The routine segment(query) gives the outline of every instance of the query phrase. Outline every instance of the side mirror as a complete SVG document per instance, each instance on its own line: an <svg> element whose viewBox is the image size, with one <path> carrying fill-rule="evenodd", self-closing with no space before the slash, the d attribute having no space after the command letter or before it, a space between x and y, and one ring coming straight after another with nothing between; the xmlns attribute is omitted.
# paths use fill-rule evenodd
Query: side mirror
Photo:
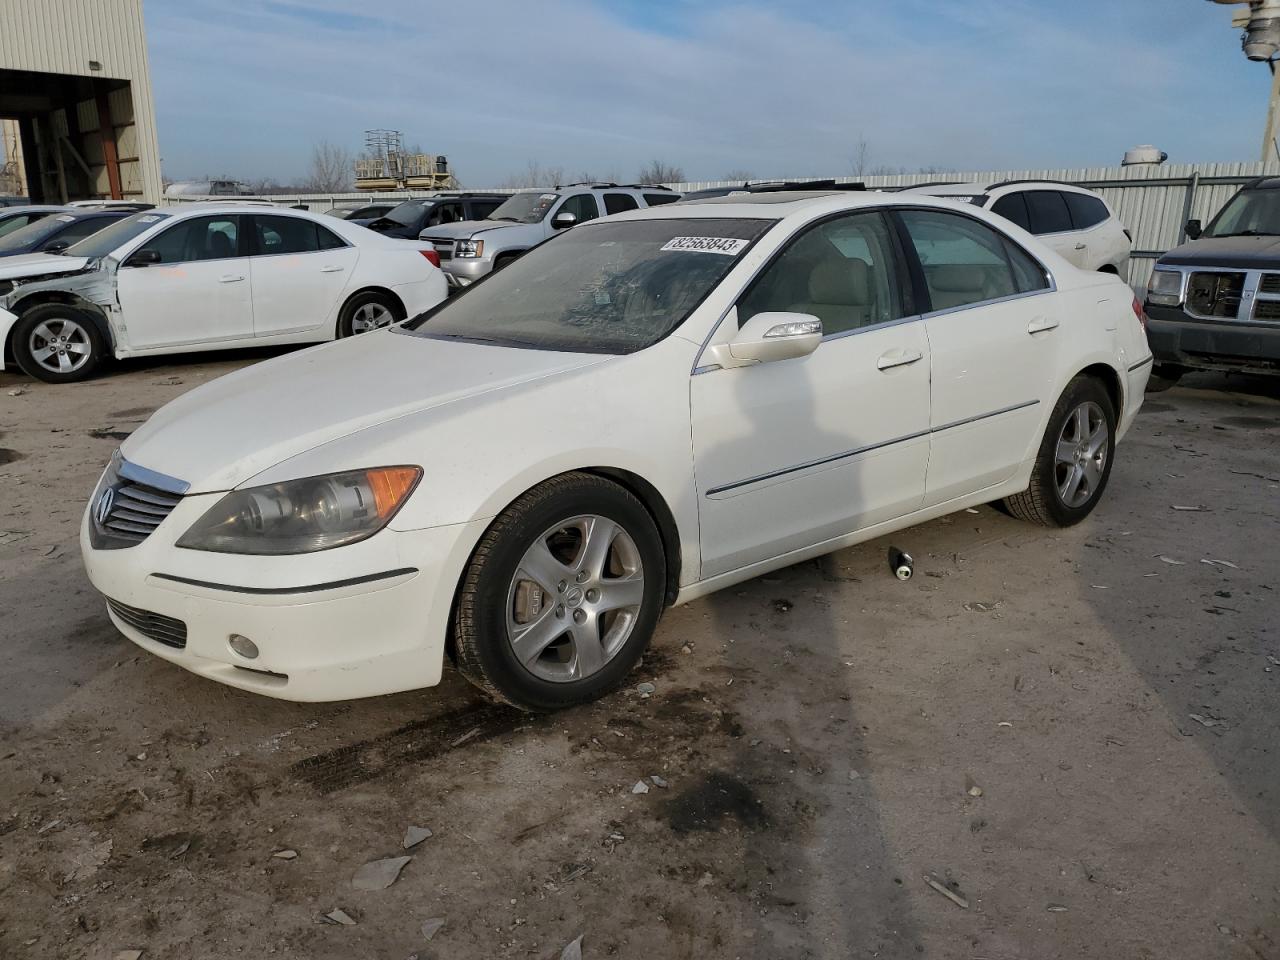
<svg viewBox="0 0 1280 960"><path fill-rule="evenodd" d="M132 254L125 262L124 266L133 267L143 267L161 263L161 256L158 251L151 249L141 249Z"/></svg>
<svg viewBox="0 0 1280 960"><path fill-rule="evenodd" d="M1203 230L1201 221L1198 219L1190 219L1185 226L1185 232L1188 238L1192 240L1197 240L1202 236Z"/></svg>
<svg viewBox="0 0 1280 960"><path fill-rule="evenodd" d="M69 241L63 240L54 240L42 248L42 252L53 253L60 253L68 248L70 245Z"/></svg>
<svg viewBox="0 0 1280 960"><path fill-rule="evenodd" d="M552 220L552 228L556 230L564 229L572 227L577 224L578 220L575 214L561 211L554 216Z"/></svg>
<svg viewBox="0 0 1280 960"><path fill-rule="evenodd" d="M805 357L814 352L822 340L823 332L822 322L818 317L808 314L785 312L764 312L751 317L727 344L720 344L715 351L720 366L727 367Z"/></svg>

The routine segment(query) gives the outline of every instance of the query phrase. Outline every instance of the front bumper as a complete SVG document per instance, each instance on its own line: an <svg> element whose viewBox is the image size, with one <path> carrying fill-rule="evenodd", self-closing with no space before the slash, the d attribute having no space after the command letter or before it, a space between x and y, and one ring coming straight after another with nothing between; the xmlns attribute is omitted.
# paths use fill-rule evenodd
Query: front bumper
<svg viewBox="0 0 1280 960"><path fill-rule="evenodd" d="M361 543L312 554L283 557L229 555L175 548L174 542L221 494L187 496L144 542L122 549L94 549L89 540L89 513L81 521L81 550L92 586L116 603L185 624L185 646L173 647L171 631L156 640L116 611L107 611L115 626L135 644L196 674L252 692L294 701L331 701L371 696L435 685L440 679L453 592L482 522L403 532L386 529ZM260 653L249 660L233 651L229 642L234 633L251 639Z"/></svg>
<svg viewBox="0 0 1280 960"><path fill-rule="evenodd" d="M465 258L455 258L442 262L441 268L445 273L449 286L456 289L468 286L492 272L495 261L491 257Z"/></svg>
<svg viewBox="0 0 1280 960"><path fill-rule="evenodd" d="M1203 320L1190 317L1180 308L1155 305L1148 302L1145 307L1148 319L1147 337L1157 363L1173 365L1196 369L1247 371L1261 373L1280 373L1280 324L1241 323L1230 320Z"/></svg>

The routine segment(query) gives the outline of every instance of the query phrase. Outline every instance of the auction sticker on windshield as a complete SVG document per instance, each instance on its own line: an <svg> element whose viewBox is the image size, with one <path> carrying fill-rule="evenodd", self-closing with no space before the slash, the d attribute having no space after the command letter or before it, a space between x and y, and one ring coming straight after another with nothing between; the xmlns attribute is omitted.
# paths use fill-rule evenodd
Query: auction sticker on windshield
<svg viewBox="0 0 1280 960"><path fill-rule="evenodd" d="M731 256L735 256L750 244L750 240L735 238L703 237L675 237L661 247L661 251L673 251L711 253Z"/></svg>

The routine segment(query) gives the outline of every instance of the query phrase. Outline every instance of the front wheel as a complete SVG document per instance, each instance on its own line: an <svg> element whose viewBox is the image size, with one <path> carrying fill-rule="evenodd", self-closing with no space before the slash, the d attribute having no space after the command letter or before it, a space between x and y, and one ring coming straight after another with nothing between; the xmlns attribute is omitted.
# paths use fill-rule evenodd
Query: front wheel
<svg viewBox="0 0 1280 960"><path fill-rule="evenodd" d="M376 291L367 291L353 296L343 307L339 317L338 336L343 338L389 326L404 319L406 314L398 299L388 294Z"/></svg>
<svg viewBox="0 0 1280 960"><path fill-rule="evenodd" d="M1028 490L1003 500L1009 513L1018 518L1048 526L1066 527L1080 522L1096 507L1106 486L1112 466L1116 417L1112 401L1103 385L1095 377L1079 376L1072 380L1053 410L1034 465Z"/></svg>
<svg viewBox="0 0 1280 960"><path fill-rule="evenodd" d="M14 328L12 343L17 364L28 374L48 383L62 383L79 381L88 378L101 363L106 355L106 344L93 319L83 309L56 303L37 306L25 312Z"/></svg>
<svg viewBox="0 0 1280 960"><path fill-rule="evenodd" d="M618 685L643 654L659 621L665 593L666 567L661 537L647 509L634 495L603 477L572 472L550 480L529 491L503 512L481 538L464 575L455 607L453 632L459 671L492 697L529 711L549 711L596 699Z"/></svg>

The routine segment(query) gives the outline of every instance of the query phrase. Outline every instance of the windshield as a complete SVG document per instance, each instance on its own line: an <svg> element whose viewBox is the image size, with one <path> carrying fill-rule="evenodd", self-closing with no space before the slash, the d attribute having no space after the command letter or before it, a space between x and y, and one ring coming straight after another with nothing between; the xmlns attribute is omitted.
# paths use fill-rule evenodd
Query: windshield
<svg viewBox="0 0 1280 960"><path fill-rule="evenodd" d="M406 324L423 336L455 338L512 346L572 352L627 354L652 345L677 328L773 221L750 219L668 219L609 222L580 226L537 247L455 299Z"/></svg>
<svg viewBox="0 0 1280 960"><path fill-rule="evenodd" d="M487 219L533 224L543 220L552 206L559 197L557 193L532 191L514 194L490 214Z"/></svg>
<svg viewBox="0 0 1280 960"><path fill-rule="evenodd" d="M1280 236L1280 190L1262 189L1258 190L1242 190L1231 199L1203 233L1204 237L1254 236Z"/></svg>
<svg viewBox="0 0 1280 960"><path fill-rule="evenodd" d="M69 256L93 258L107 256L122 245L138 236L170 215L149 211L118 220L107 227L69 247L64 253Z"/></svg>
<svg viewBox="0 0 1280 960"><path fill-rule="evenodd" d="M422 217L424 209L431 205L420 200L410 200L397 205L381 216L386 219L392 220L403 226L412 226L418 223Z"/></svg>
<svg viewBox="0 0 1280 960"><path fill-rule="evenodd" d="M76 218L67 213L47 217L14 230L0 238L0 252L13 252L39 247L43 241L64 228Z"/></svg>

